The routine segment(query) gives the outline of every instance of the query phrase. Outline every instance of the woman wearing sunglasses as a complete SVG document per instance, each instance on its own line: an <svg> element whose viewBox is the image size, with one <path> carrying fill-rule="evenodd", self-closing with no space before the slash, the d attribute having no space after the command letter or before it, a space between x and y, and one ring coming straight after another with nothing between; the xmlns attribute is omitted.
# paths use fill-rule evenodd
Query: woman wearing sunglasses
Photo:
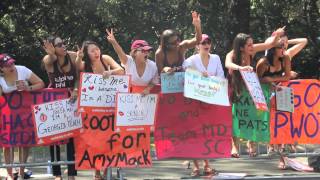
<svg viewBox="0 0 320 180"><path fill-rule="evenodd" d="M156 65L153 61L148 59L149 54L153 49L146 41L142 40L136 40L132 43L130 55L127 55L123 50L114 37L113 30L109 31L107 30L107 40L111 43L119 58L122 64L125 68L125 72L127 75L131 75L131 81L134 86L146 86L142 92L145 95L149 93L153 86L159 83L159 79Z"/></svg>
<svg viewBox="0 0 320 180"><path fill-rule="evenodd" d="M221 63L220 58L218 55L210 53L212 45L212 41L208 35L204 34L202 34L202 39L197 47L199 53L192 56L186 59L183 64L183 68L185 69L190 68L196 70L200 72L206 77L211 76L215 76L219 77L224 78L224 72ZM204 160L203 174L206 176L216 174L216 171L214 169L210 168L209 162L208 160ZM192 171L191 176L195 177L200 175L200 170L198 160L194 160L193 163L194 163L194 167Z"/></svg>
<svg viewBox="0 0 320 180"><path fill-rule="evenodd" d="M44 85L43 81L35 74L31 70L24 66L15 65L15 60L7 54L0 54L0 96L4 93L10 93L17 90L20 91L32 91L42 89ZM4 152L5 164L9 164L13 163L14 153L13 155L14 150L11 148L5 147ZM28 157L29 151L29 147L19 147L19 159L20 163L26 163ZM8 175L6 179L13 180L12 168L7 168ZM19 179L24 179L24 167L20 167L19 174Z"/></svg>
<svg viewBox="0 0 320 180"><path fill-rule="evenodd" d="M54 36L50 36L43 43L43 47L47 54L44 57L42 62L47 73L48 77L50 83L48 87L51 88L69 88L71 92L71 98L75 100L77 97L77 72L75 64L75 60L78 55L74 52L66 50L66 46L61 38ZM50 146L50 151L51 161L60 161L60 145L58 145L62 143L58 143ZM73 138L70 138L67 144L67 161L75 161L74 152L75 154ZM61 165L53 165L52 170L56 180L61 180ZM76 179L74 178L77 174L74 164L68 166L68 179L71 180Z"/></svg>
<svg viewBox="0 0 320 180"><path fill-rule="evenodd" d="M155 54L155 58L159 74L160 73L170 73L183 70L182 69L182 64L185 58L185 54L188 49L193 48L201 41L201 26L200 15L196 12L192 12L193 24L195 28L195 36L193 39L181 41L181 40L177 31L170 29L163 31L162 35L160 37L160 45Z"/></svg>

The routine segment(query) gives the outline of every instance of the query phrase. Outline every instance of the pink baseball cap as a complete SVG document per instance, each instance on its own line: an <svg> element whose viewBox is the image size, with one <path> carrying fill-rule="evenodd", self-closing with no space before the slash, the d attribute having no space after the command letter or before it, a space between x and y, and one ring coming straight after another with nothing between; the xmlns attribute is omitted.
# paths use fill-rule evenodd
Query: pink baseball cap
<svg viewBox="0 0 320 180"><path fill-rule="evenodd" d="M14 65L15 60L10 56L7 54L0 54L0 67L11 66L13 63Z"/></svg>
<svg viewBox="0 0 320 180"><path fill-rule="evenodd" d="M153 49L146 41L142 40L136 40L132 43L131 47L131 51L132 50L140 48L144 50L149 50Z"/></svg>
<svg viewBox="0 0 320 180"><path fill-rule="evenodd" d="M202 34L202 38L200 42L201 43L207 40L211 41L211 38L206 34Z"/></svg>

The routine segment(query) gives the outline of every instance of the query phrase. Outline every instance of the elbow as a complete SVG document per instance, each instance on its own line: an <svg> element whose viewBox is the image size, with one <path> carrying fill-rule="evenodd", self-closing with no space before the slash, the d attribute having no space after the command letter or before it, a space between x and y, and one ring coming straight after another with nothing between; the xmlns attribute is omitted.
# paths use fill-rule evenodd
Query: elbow
<svg viewBox="0 0 320 180"><path fill-rule="evenodd" d="M308 42L308 39L307 38L303 38L302 42L303 42L305 46Z"/></svg>
<svg viewBox="0 0 320 180"><path fill-rule="evenodd" d="M39 89L43 89L45 86L44 82L42 81L40 82L39 83Z"/></svg>

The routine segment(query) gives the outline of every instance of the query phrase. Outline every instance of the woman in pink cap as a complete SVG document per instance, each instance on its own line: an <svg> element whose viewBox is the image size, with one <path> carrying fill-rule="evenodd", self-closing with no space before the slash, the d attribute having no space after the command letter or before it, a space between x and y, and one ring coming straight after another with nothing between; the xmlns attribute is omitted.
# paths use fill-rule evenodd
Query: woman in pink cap
<svg viewBox="0 0 320 180"><path fill-rule="evenodd" d="M202 34L202 38L199 44L197 45L198 53L186 59L183 64L183 68L185 69L190 68L196 70L200 72L206 77L211 76L215 76L223 78L225 78L223 69L221 63L220 57L218 55L210 53L212 45L212 41L208 35L206 34ZM210 168L209 162L208 160L204 160L203 174L207 176L216 174L216 173L215 169ZM195 177L200 175L200 171L199 164L197 160L194 160L194 167L191 176Z"/></svg>
<svg viewBox="0 0 320 180"><path fill-rule="evenodd" d="M146 86L142 92L144 95L149 93L153 86L159 83L157 68L156 63L148 59L149 53L153 49L146 41L142 40L136 40L132 43L130 55L127 55L123 50L114 37L113 30L109 31L107 30L107 40L111 43L117 54L122 64L125 68L126 75L131 75L131 81L134 86Z"/></svg>
<svg viewBox="0 0 320 180"><path fill-rule="evenodd" d="M4 93L10 93L17 90L20 91L32 91L44 88L44 84L42 80L35 74L31 70L24 66L14 65L15 60L7 54L0 54L0 96ZM5 146L4 151L5 164L13 163L13 154L9 154L15 152L10 148ZM19 157L22 157L21 159L19 158L20 163L25 163L28 157L29 147L19 147ZM13 180L12 168L7 168L8 175L6 179ZM19 175L23 180L24 174L24 167L20 167Z"/></svg>

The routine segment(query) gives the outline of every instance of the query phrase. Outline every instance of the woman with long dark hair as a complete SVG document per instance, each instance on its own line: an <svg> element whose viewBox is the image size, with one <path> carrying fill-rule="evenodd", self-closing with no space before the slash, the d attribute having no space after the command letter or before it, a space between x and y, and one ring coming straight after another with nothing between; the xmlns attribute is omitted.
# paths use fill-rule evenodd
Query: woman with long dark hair
<svg viewBox="0 0 320 180"><path fill-rule="evenodd" d="M264 43L253 44L253 40L251 36L243 33L239 33L235 38L233 42L233 50L228 53L226 57L225 64L226 68L230 71L228 75L230 80L231 94L231 101L234 103L241 95L243 90L245 92L245 85L241 77L239 70L253 71L252 62L253 64L253 57L255 56L256 52L263 51L267 49L272 48L277 42L279 38L284 32L283 28L279 28L272 37L267 39ZM232 147L231 156L235 158L239 158L238 145L238 138L233 135L232 142ZM247 145L248 149L249 156L253 157L256 156L256 150L252 142L248 141ZM238 129L236 123L233 123L233 129ZM232 116L237 116L234 112Z"/></svg>
<svg viewBox="0 0 320 180"><path fill-rule="evenodd" d="M177 31L170 29L164 30L160 37L160 45L155 54L155 58L159 74L160 73L170 73L183 70L182 69L182 64L185 58L185 54L188 49L193 48L201 41L201 34L202 36L201 26L200 15L196 12L192 12L193 24L195 28L195 37L191 39L181 41L179 34Z"/></svg>
<svg viewBox="0 0 320 180"><path fill-rule="evenodd" d="M77 72L75 64L75 60L77 56L76 52L71 51L67 51L66 46L62 39L56 36L50 36L44 42L43 47L47 54L43 59L43 64L46 71L48 75L48 78L50 83L48 87L51 88L69 88L71 95L71 99L76 99L77 95ZM56 145L50 145L50 151L51 161L60 161L60 146L58 142ZM67 161L75 161L74 153L75 153L74 147L73 138L69 138L67 145ZM52 170L56 180L62 180L61 166L59 165L53 165ZM68 179L72 180L77 174L74 163L73 165L68 165Z"/></svg>

